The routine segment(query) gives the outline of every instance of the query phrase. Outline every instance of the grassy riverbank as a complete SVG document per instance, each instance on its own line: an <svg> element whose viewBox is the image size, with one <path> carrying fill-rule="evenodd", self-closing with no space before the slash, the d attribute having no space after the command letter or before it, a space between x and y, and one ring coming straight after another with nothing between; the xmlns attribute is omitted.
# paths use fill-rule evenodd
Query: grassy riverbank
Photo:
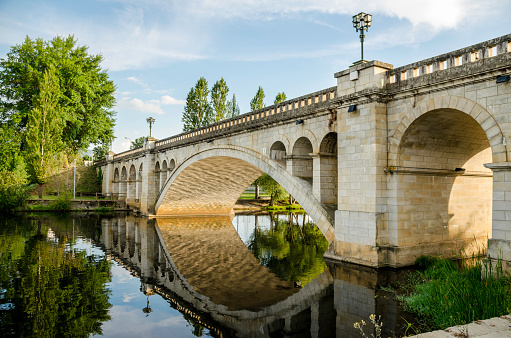
<svg viewBox="0 0 511 338"><path fill-rule="evenodd" d="M446 259L427 257L421 257L417 262L424 270L411 275L411 283L405 295L399 297L403 303L406 310L419 315L419 320L427 331L447 328L453 326L466 324L471 322L509 314L511 310L511 277L503 273L501 269L492 269L491 264L483 262L481 257L456 262Z"/></svg>

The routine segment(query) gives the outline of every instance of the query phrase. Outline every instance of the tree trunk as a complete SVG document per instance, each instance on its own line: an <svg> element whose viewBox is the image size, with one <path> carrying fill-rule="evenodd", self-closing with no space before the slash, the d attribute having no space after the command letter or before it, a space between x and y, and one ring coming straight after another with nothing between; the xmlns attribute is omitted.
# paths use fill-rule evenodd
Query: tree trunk
<svg viewBox="0 0 511 338"><path fill-rule="evenodd" d="M255 188L255 199L259 199L259 187L256 183Z"/></svg>
<svg viewBox="0 0 511 338"><path fill-rule="evenodd" d="M294 199L291 194L290 196L289 194L289 204L292 205L294 204Z"/></svg>
<svg viewBox="0 0 511 338"><path fill-rule="evenodd" d="M42 199L42 185L40 182L38 185L38 195L39 199Z"/></svg>

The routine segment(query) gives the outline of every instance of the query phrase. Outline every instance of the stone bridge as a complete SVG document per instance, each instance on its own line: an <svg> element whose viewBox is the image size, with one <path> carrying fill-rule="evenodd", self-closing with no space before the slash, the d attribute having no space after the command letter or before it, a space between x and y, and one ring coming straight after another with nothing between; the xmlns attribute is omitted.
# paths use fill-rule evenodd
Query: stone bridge
<svg viewBox="0 0 511 338"><path fill-rule="evenodd" d="M511 262L511 155L506 142L511 138L511 53L511 34L397 68L384 62L373 61L355 65L335 74L336 86L213 124L197 130L160 140L148 138L144 147L117 154L110 153L100 164L103 174L103 193L119 196L146 215L164 216L179 215L224 215L230 213L235 202L248 185L265 172L278 181L307 211L331 244L327 256L370 266L402 266L412 264L417 256L430 253L458 254L463 247L467 254L488 242L488 254Z"/></svg>

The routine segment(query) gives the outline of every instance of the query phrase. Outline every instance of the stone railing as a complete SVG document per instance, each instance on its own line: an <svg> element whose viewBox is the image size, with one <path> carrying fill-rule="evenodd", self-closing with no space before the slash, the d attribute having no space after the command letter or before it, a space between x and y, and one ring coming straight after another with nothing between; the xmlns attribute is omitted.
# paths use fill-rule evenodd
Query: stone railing
<svg viewBox="0 0 511 338"><path fill-rule="evenodd" d="M332 102L336 97L336 91L337 87L332 87L324 90L282 102L278 104L267 107L215 123L209 125L192 131L179 134L156 142L156 148L161 149L208 139L256 127L277 121L301 117L311 113L311 110L315 111Z"/></svg>
<svg viewBox="0 0 511 338"><path fill-rule="evenodd" d="M388 71L389 81L389 89L398 85L402 82L416 78L431 76L440 73L445 70L454 69L458 67L465 68L459 66L464 66L492 58L496 57L500 58L502 54L508 54L511 50L511 33L500 37L447 53L393 69ZM467 73L466 69L464 72Z"/></svg>
<svg viewBox="0 0 511 338"><path fill-rule="evenodd" d="M131 157L140 152L140 153L144 151L143 147L138 147L140 148L131 149L114 155L114 160L118 160L122 158Z"/></svg>

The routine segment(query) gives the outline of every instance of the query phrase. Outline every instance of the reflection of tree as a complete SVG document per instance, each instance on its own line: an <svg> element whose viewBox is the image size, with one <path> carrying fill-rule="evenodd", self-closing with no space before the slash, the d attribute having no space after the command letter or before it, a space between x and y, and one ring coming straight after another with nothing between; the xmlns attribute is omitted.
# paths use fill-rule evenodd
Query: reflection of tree
<svg viewBox="0 0 511 338"><path fill-rule="evenodd" d="M2 227L0 254L0 288L1 292L0 297L0 332L20 336L37 336L42 337L71 335L78 337L86 337L92 334L101 334L101 322L109 320L108 310L111 306L109 302L109 292L104 285L110 280L109 273L110 267L106 260L91 256L87 257L84 252L67 252L64 244L52 243L46 239L47 228L38 223L37 227L34 223L28 230L27 223L15 220L24 224L20 227L12 226Z"/></svg>
<svg viewBox="0 0 511 338"><path fill-rule="evenodd" d="M249 240L248 247L260 262L278 276L283 279L293 282L300 282L304 285L311 281L324 270L326 266L323 257L324 253L328 247L328 243L319 229L312 223L304 223L300 225L296 222L292 222L293 216L291 214L288 220L281 219L271 214L271 227L267 230L256 229Z"/></svg>

